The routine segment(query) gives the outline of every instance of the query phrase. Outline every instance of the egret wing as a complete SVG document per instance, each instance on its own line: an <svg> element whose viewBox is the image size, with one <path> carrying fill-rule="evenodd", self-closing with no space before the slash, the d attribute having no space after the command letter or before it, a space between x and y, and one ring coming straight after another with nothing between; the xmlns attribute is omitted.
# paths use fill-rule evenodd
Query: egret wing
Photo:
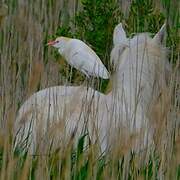
<svg viewBox="0 0 180 180"><path fill-rule="evenodd" d="M83 72L85 72L89 75L94 76L101 77L105 79L107 79L109 75L108 76L108 72L106 68L100 60L98 56L90 51L87 51L83 49L79 49L79 50L73 53L72 53L69 64L70 62L74 67Z"/></svg>

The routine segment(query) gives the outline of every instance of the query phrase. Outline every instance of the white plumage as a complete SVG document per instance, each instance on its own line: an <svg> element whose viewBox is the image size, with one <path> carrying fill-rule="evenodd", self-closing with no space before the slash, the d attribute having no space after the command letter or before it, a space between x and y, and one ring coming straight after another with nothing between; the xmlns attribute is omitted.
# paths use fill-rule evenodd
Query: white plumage
<svg viewBox="0 0 180 180"><path fill-rule="evenodd" d="M104 78L102 79L109 79L109 73L106 68L103 64L100 59L92 49L83 42L81 40L68 38L66 37L57 37L55 41L51 41L47 44L54 47L58 49L59 53L64 57L69 64L82 72L88 77L91 76Z"/></svg>

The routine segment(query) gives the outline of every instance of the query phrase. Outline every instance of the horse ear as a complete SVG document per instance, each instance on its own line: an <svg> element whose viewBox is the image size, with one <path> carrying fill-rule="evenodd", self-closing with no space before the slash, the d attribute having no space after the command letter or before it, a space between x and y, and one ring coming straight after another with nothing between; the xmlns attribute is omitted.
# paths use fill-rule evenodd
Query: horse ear
<svg viewBox="0 0 180 180"><path fill-rule="evenodd" d="M113 42L114 46L120 44L127 44L127 39L125 31L122 26L122 23L119 23L114 29L113 38Z"/></svg>
<svg viewBox="0 0 180 180"><path fill-rule="evenodd" d="M166 31L166 23L164 23L160 30L157 32L153 39L153 41L157 42L158 43L162 43L165 37Z"/></svg>

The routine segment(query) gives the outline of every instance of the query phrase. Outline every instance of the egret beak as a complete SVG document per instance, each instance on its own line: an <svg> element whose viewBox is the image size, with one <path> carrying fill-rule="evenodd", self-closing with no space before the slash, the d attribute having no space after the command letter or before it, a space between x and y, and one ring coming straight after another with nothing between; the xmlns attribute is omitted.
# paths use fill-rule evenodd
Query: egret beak
<svg viewBox="0 0 180 180"><path fill-rule="evenodd" d="M56 42L54 41L50 41L45 45L49 46L53 46Z"/></svg>

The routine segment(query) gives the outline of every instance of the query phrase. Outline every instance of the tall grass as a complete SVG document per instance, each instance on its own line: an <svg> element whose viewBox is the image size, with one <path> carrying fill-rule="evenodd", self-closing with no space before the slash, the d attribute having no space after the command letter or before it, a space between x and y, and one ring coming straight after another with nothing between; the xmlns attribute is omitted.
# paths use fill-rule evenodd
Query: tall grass
<svg viewBox="0 0 180 180"><path fill-rule="evenodd" d="M48 36L55 33L59 25L63 25L72 19L77 12L82 7L79 1L66 0L46 0L48 1L40 0L36 1L32 0L27 1L21 0L6 0L2 1L8 5L8 13L6 17L6 11L1 17L1 7L0 12L0 91L1 95L0 102L0 178L3 179L180 179L180 101L180 97L179 49L178 30L179 24L179 14L169 8L170 1L157 1L156 8L163 11L166 17L170 22L168 34L168 46L170 46L171 55L169 59L174 65L170 86L164 93L161 98L161 102L153 110L153 114L156 118L155 145L154 149L138 155L130 150L125 141L124 149L120 152L114 151L105 155L98 155L96 144L87 149L83 149L86 136L82 136L78 141L77 147L73 148L70 141L66 148L48 155L44 155L30 156L26 153L20 150L15 152L13 150L13 142L12 131L17 112L21 104L33 93L43 88L55 85L59 85L67 83L67 79L65 79L59 71L59 65L55 58L54 52L45 46ZM167 135L165 140L160 138L163 133ZM171 4L171 9L177 8ZM141 159L145 159L144 163ZM171 29L174 25L176 27Z"/></svg>

